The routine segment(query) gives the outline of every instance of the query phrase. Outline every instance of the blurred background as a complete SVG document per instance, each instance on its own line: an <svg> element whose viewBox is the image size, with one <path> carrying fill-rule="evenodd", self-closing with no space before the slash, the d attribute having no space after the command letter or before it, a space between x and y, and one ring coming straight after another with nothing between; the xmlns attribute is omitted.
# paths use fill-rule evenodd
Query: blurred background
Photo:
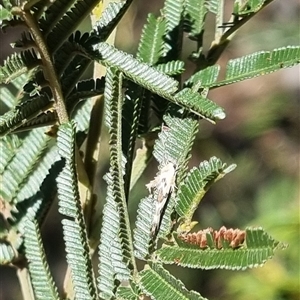
<svg viewBox="0 0 300 300"><path fill-rule="evenodd" d="M274 238L289 245L285 251L277 251L275 257L260 268L237 272L220 270L203 271L199 270L189 270L177 267L169 268L171 272L181 279L189 289L197 290L205 297L212 300L223 299L250 300L300 300L300 260L299 179L300 171L299 142L300 108L299 67L294 67L271 74L211 91L208 97L225 108L227 118L216 125L201 121L197 140L194 146L190 166L198 166L201 161L217 156L225 162L238 164L236 169L211 188L202 201L193 219L200 221L196 230L210 226L216 229L224 226L243 229L248 226L261 226ZM300 45L300 3L296 0L285 1L275 1L241 28L218 62L223 68L230 59L264 50L269 50L290 45ZM158 14L163 5L163 0L148 1L136 0L119 27L117 34L116 47L134 54L137 48L142 28L149 12ZM46 251L57 283L61 282L66 268L60 224L60 217L53 208L43 232ZM14 269L0 266L0 300L21 299L18 281ZM132 193L132 204L130 208L134 220L134 216L138 202L146 193L145 184L152 179L157 170L150 167ZM7 47L7 41L13 42L17 37L16 32L0 33L1 44L0 57L2 61L11 50ZM193 67L187 57L193 49L194 45L186 36L183 57L186 63L186 73L191 74ZM213 38L213 16L208 16L207 32L205 36L204 52L208 49ZM225 9L229 20L233 1L226 1Z"/></svg>

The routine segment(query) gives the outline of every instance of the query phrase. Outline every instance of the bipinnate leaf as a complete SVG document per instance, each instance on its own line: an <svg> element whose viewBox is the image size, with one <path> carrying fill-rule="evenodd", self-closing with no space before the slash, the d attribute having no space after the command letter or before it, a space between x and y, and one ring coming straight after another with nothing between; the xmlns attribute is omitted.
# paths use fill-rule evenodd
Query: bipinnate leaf
<svg viewBox="0 0 300 300"><path fill-rule="evenodd" d="M147 265L145 266L144 270L140 272L140 287L143 292L152 299L157 300L173 299L188 300L207 300L198 293L194 291L188 291L185 287L183 283L172 275L159 264L152 264L151 266Z"/></svg>
<svg viewBox="0 0 300 300"><path fill-rule="evenodd" d="M57 143L59 154L65 161L65 165L62 171L57 178L57 182L59 206L59 211L63 216L67 217L62 220L64 238L67 255L67 261L70 267L73 285L76 299L97 299L94 277L91 260L89 254L89 249L86 228L80 201L78 187L78 182L75 161L75 126L73 121L60 125L57 136Z"/></svg>
<svg viewBox="0 0 300 300"><path fill-rule="evenodd" d="M192 219L194 213L203 197L212 184L220 179L235 168L237 165L232 165L228 166L219 159L215 157L211 157L209 161L205 161L201 162L198 168L195 167L191 170L190 170L185 179L178 187L177 199L175 209L178 214L183 218L185 223L188 224Z"/></svg>
<svg viewBox="0 0 300 300"><path fill-rule="evenodd" d="M94 51L85 48L85 53L96 59L105 66L112 67L124 73L124 75L135 83L148 90L174 103L179 105L188 110L208 120L213 123L218 120L224 119L226 116L223 109L215 103L199 93L188 88L182 90L175 94L178 88L179 83L177 81L161 72L157 69L153 67L141 62L130 55L123 52L106 43L100 43L94 47Z"/></svg>
<svg viewBox="0 0 300 300"><path fill-rule="evenodd" d="M24 239L26 251L26 255L29 265L29 272L36 300L56 300L60 299L58 293L57 288L54 283L53 279L50 273L49 267L45 256L45 252L43 246L40 233L40 230L36 221L27 220L26 225L26 229L24 232Z"/></svg>
<svg viewBox="0 0 300 300"><path fill-rule="evenodd" d="M228 246L225 248L217 249L208 247L204 249L190 244L181 242L180 245L174 246L165 245L155 253L163 264L176 264L184 267L206 269L217 269L240 270L261 266L269 259L272 258L276 249L284 248L285 246L272 238L261 228L247 228L246 231L244 244L239 248L234 249Z"/></svg>

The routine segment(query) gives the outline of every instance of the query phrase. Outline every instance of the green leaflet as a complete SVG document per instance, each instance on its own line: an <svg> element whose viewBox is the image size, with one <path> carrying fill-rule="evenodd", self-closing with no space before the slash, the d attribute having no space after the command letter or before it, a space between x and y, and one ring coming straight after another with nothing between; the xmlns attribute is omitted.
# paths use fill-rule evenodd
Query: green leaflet
<svg viewBox="0 0 300 300"><path fill-rule="evenodd" d="M4 241L0 241L0 265L5 265L10 263L17 257L16 253L14 249L9 242Z"/></svg>
<svg viewBox="0 0 300 300"><path fill-rule="evenodd" d="M207 68L196 73L188 80L188 83L193 83L194 86L203 88L208 87L210 88L222 86L234 83L259 76L268 74L284 68L292 67L300 62L300 46L288 46L269 51L261 51L240 58L229 60L228 65L227 63L225 77L222 81L217 81L219 70L219 66L215 65Z"/></svg>
<svg viewBox="0 0 300 300"><path fill-rule="evenodd" d="M137 286L131 282L131 286L127 287L124 287L120 286L117 291L117 299L120 300L135 300L139 299L139 295L140 293Z"/></svg>
<svg viewBox="0 0 300 300"><path fill-rule="evenodd" d="M59 48L68 37L78 26L91 12L96 5L98 4L98 0L86 0L84 1L78 0L72 3L72 7L60 18L57 21L54 27L49 32L47 39L47 43L49 47L53 53Z"/></svg>
<svg viewBox="0 0 300 300"><path fill-rule="evenodd" d="M153 241L150 233L152 225L152 220L154 213L154 205L153 201L154 201L152 197L146 197L141 200L138 207L136 223L136 227L134 230L134 238L135 256L139 259L144 260L148 258L151 253L154 249Z"/></svg>
<svg viewBox="0 0 300 300"><path fill-rule="evenodd" d="M44 177L42 174L47 174L48 170L53 162L55 157L54 153L46 152L50 142L50 137L44 134L45 129L41 128L40 129L32 130L27 137L19 142L17 149L13 148L13 154L4 140L0 140L0 148L3 152L4 156L1 160L1 169L3 170L0 179L4 184L0 191L0 194L2 198L11 203L18 202L22 199L30 196L34 194L40 185ZM40 161L46 153L46 158L40 164ZM31 179L31 175L35 176Z"/></svg>
<svg viewBox="0 0 300 300"><path fill-rule="evenodd" d="M198 119L186 118L182 119L178 117L170 115L165 115L164 119L165 123L168 128L162 131L159 135L159 139L155 145L153 154L162 166L167 162L175 163L177 167L176 176L176 183L180 182L184 179L188 162L190 157L190 152L198 130ZM161 228L158 236L163 236L169 233L171 226L171 215L173 211L175 202L174 192L172 194L166 208L166 210L161 223Z"/></svg>
<svg viewBox="0 0 300 300"><path fill-rule="evenodd" d="M103 213L103 225L101 231L101 236L99 250L99 268L98 287L100 291L100 296L107 299L114 296L117 288L121 282L129 282L130 276L134 267L133 249L125 194L124 185L125 158L122 152L122 114L123 96L121 92L122 82L122 75L111 67L107 72L106 82L104 95L105 97L106 119L106 124L109 129L110 139L110 169L105 178L108 184L106 202Z"/></svg>
<svg viewBox="0 0 300 300"><path fill-rule="evenodd" d="M204 161L200 164L198 168L193 168L187 175L184 181L180 184L178 188L177 198L175 209L178 214L186 221L183 222L189 223L191 222L193 215L199 204L201 200L211 185L212 184L220 179L235 168L237 165L232 165L228 166L219 159L215 157L211 157L209 161Z"/></svg>
<svg viewBox="0 0 300 300"><path fill-rule="evenodd" d="M98 287L100 291L100 296L106 299L113 296L117 287L119 286L121 282L129 282L132 267L130 265L131 255L129 246L129 241L123 228L125 224L124 219L125 219L124 214L125 213L120 204L116 202L116 198L114 196L112 175L108 173L105 178L107 182L108 187L106 201L103 212L103 221L101 231L101 238L99 248L99 268Z"/></svg>
<svg viewBox="0 0 300 300"><path fill-rule="evenodd" d="M36 53L32 50L26 50L19 53L15 53L5 60L4 64L5 65L0 67L0 83L4 83L6 84L10 82L21 75L27 73L27 72L40 64L40 60L37 57Z"/></svg>
<svg viewBox="0 0 300 300"><path fill-rule="evenodd" d="M164 117L164 120L167 128L163 128L155 144L153 154L160 164L160 168L169 162L175 163L178 168L177 177L177 182L180 182L183 178L188 161L190 151L198 129L198 121L191 118L182 119L169 114ZM150 234L152 224L152 220L154 212L155 200L151 195L141 200L139 206L137 215L136 228L134 232L135 253L138 258L143 259L147 258L153 251L155 246ZM159 236L163 236L169 233L171 226L171 214L173 210L175 198L171 196L162 220L160 229Z"/></svg>
<svg viewBox="0 0 300 300"><path fill-rule="evenodd" d="M207 300L198 293L193 291L188 291L180 280L177 279L166 270L162 266L158 264L154 264L150 266L148 265L145 266L144 270L140 272L140 286L142 290L146 295L151 297L151 299L155 299L159 300L166 299L195 300Z"/></svg>
<svg viewBox="0 0 300 300"><path fill-rule="evenodd" d="M125 0L127 1L117 2L109 2L108 6L106 8L103 12L100 18L96 23L93 30L94 34L102 41L104 41L108 38L110 34L117 25L127 10L129 6L132 2L132 0Z"/></svg>
<svg viewBox="0 0 300 300"><path fill-rule="evenodd" d="M215 84L219 75L220 67L219 65L215 65L210 67L209 67L197 72L189 78L186 82L186 84L193 84L192 89L197 91L201 88L209 87Z"/></svg>
<svg viewBox="0 0 300 300"><path fill-rule="evenodd" d="M154 68L146 64L141 62L133 57L133 56L116 49L112 46L108 44L104 43L99 43L95 48L95 50L99 51L99 56L100 62L107 66L114 67L121 71L130 79L134 82L146 88L155 93L163 95L169 94L174 92L177 90L178 82L162 73L158 71Z"/></svg>
<svg viewBox="0 0 300 300"><path fill-rule="evenodd" d="M208 10L209 11L214 14L217 14L219 5L220 5L220 1L218 0L207 0L205 4Z"/></svg>
<svg viewBox="0 0 300 300"><path fill-rule="evenodd" d="M164 16L167 22L167 29L168 33L169 33L175 29L180 24L184 7L185 1L181 0L166 0L164 4L163 13Z"/></svg>
<svg viewBox="0 0 300 300"><path fill-rule="evenodd" d="M18 92L22 90L24 84L25 84L27 77L26 75L21 75L14 79L11 83L11 85L3 86L0 87L1 101L0 110L1 114L2 114L8 110L6 109L12 109L14 105L15 107L16 102L16 98L15 94L16 90Z"/></svg>
<svg viewBox="0 0 300 300"><path fill-rule="evenodd" d="M15 130L23 125L27 122L39 115L42 111L46 110L53 105L47 95L42 95L37 97L30 99L16 106L11 110L6 113L0 117L0 137Z"/></svg>
<svg viewBox="0 0 300 300"><path fill-rule="evenodd" d="M207 269L218 269L241 270L260 266L273 256L276 249L284 248L285 246L272 238L261 228L250 228L246 230L246 234L245 245L237 249L204 249L206 250L196 249L194 245L187 244L184 246L166 246L156 251L156 253L163 264L177 264L184 267Z"/></svg>
<svg viewBox="0 0 300 300"><path fill-rule="evenodd" d="M57 288L54 283L53 279L50 273L49 267L45 256L45 252L43 247L39 228L37 222L28 220L26 223L26 229L24 232L25 236L24 240L25 242L26 254L29 264L29 269L31 280L32 285L34 289L35 299L40 300L56 300L60 299L58 293Z"/></svg>
<svg viewBox="0 0 300 300"><path fill-rule="evenodd" d="M255 53L236 59L230 60L226 67L226 72L225 79L216 83L214 86L221 86L262 75L265 75L283 68L291 67L300 63L300 46L289 46L287 47L279 48L272 51L263 51Z"/></svg>
<svg viewBox="0 0 300 300"><path fill-rule="evenodd" d="M0 25L2 25L3 20L8 20L12 18L12 15L10 11L5 8L1 5L0 6Z"/></svg>
<svg viewBox="0 0 300 300"><path fill-rule="evenodd" d="M57 138L57 145L60 156L65 159L65 165L62 171L57 178L57 182L59 205L59 212L63 215L67 217L62 220L64 238L67 255L67 261L70 267L75 294L76 299L80 299L84 300L91 299L97 299L96 288L94 284L94 277L91 260L89 254L89 249L85 223L79 197L78 184L75 162L75 129L74 122L71 122L60 125Z"/></svg>
<svg viewBox="0 0 300 300"><path fill-rule="evenodd" d="M151 64L149 65L154 65L158 62L160 58L166 55L165 38L166 20L162 18L155 18L155 16L149 13L147 20L147 24L144 26L139 45L137 58L144 62Z"/></svg>
<svg viewBox="0 0 300 300"><path fill-rule="evenodd" d="M180 74L184 72L184 62L177 60L175 61L170 61L163 64L160 64L156 66L157 70L158 70L169 76L176 75Z"/></svg>
<svg viewBox="0 0 300 300"><path fill-rule="evenodd" d="M208 2L204 0L188 0L185 4L185 9L184 13L185 19L185 29L189 34L190 38L197 39L200 35L204 29L204 21L208 10L204 3Z"/></svg>
<svg viewBox="0 0 300 300"><path fill-rule="evenodd" d="M235 1L235 6L234 10L235 14L239 15L239 16L243 15L247 15L249 14L258 12L263 6L273 1L274 0L249 0L242 3L238 1Z"/></svg>
<svg viewBox="0 0 300 300"><path fill-rule="evenodd" d="M188 88L183 89L174 95L174 92L177 90L178 82L148 65L140 62L130 55L116 49L112 46L105 43L99 43L95 48L96 52L99 51L98 55L98 60L106 66L113 67L124 73L124 75L137 84L160 96L193 112L214 123L216 121L225 118L225 114L223 109L213 102L200 94ZM95 53L88 54L95 57Z"/></svg>

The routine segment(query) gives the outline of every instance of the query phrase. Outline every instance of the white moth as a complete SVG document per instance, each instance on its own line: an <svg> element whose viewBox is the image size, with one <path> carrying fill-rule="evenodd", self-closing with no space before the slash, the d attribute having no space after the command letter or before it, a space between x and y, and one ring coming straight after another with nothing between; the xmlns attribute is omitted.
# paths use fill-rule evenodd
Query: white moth
<svg viewBox="0 0 300 300"><path fill-rule="evenodd" d="M169 162L162 167L155 178L149 183L146 186L150 193L153 194L153 198L155 199L155 210L152 223L151 233L153 236L158 229L161 217L161 213L168 199L170 194L175 189L176 168L175 164Z"/></svg>

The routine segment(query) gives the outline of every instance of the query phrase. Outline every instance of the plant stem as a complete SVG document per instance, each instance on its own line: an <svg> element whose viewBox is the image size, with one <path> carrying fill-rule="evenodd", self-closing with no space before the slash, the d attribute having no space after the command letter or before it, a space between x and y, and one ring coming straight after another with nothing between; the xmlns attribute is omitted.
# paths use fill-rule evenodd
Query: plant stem
<svg viewBox="0 0 300 300"><path fill-rule="evenodd" d="M23 299L30 300L35 300L34 292L33 291L30 278L29 273L27 268L18 268L17 273L18 278L20 283L21 291L22 291Z"/></svg>
<svg viewBox="0 0 300 300"><path fill-rule="evenodd" d="M55 69L52 61L51 56L47 48L46 43L42 34L37 24L35 19L29 11L26 11L19 7L13 7L13 14L21 16L27 25L32 35L37 47L43 63L45 77L49 82L50 87L52 91L53 97L55 101L55 108L57 112L58 118L60 124L68 122L69 120L68 114L65 105L60 83L57 77Z"/></svg>

